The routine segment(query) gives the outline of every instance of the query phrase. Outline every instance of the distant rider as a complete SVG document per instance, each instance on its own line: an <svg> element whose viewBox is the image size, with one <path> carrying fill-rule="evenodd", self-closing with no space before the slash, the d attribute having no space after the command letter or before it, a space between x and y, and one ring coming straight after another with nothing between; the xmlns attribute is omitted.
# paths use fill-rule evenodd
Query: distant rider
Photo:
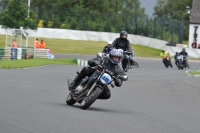
<svg viewBox="0 0 200 133"><path fill-rule="evenodd" d="M184 47L180 53L178 54L181 55L188 57L188 53L187 53L185 48Z"/></svg>
<svg viewBox="0 0 200 133"><path fill-rule="evenodd" d="M121 59L123 58L123 54L117 49L112 49L109 54L109 56L104 56L103 59L104 60L103 67L112 72L115 77L117 77L119 75L123 76L125 75L120 65ZM89 77L96 71L90 67L92 67L96 66L102 63L102 62L101 58L97 58L99 57L95 58L90 60L88 60L88 67L84 67L81 71L75 78L71 84L69 86L70 90L74 90L78 85L82 79L83 79L87 76ZM106 87L99 97L98 99L109 99L111 95L110 89L109 89L107 85ZM119 87L121 86L123 81L122 80L117 78L117 79L114 80L116 86Z"/></svg>
<svg viewBox="0 0 200 133"><path fill-rule="evenodd" d="M177 66L178 61L178 58L177 57L179 56L179 52L176 52L174 56L175 63Z"/></svg>
<svg viewBox="0 0 200 133"><path fill-rule="evenodd" d="M123 49L121 50L126 51L131 52L132 50L129 40L127 39L128 33L125 31L121 31L120 33L120 37L115 39L113 43L112 43L114 48L119 49ZM127 67L129 56L130 55L124 54L124 58L122 62L122 66L124 71L127 71Z"/></svg>
<svg viewBox="0 0 200 133"><path fill-rule="evenodd" d="M185 48L183 48L181 52L180 51L179 55L183 55L184 58L187 57L188 57L188 53L187 53ZM185 60L182 62L185 63ZM188 58L186 58L186 59L187 59Z"/></svg>
<svg viewBox="0 0 200 133"><path fill-rule="evenodd" d="M102 52L102 53L109 54L111 50L113 47L112 41L108 41L108 43L104 48Z"/></svg>
<svg viewBox="0 0 200 133"><path fill-rule="evenodd" d="M166 49L162 49L162 53L161 51L160 55L162 58L162 60L165 66L166 66L166 63L167 59L165 59L171 55L166 51L164 50Z"/></svg>

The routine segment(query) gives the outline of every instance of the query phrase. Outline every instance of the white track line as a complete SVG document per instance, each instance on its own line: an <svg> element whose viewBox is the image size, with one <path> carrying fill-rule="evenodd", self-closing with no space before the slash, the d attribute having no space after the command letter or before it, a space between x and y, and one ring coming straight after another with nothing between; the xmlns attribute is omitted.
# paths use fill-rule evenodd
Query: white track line
<svg viewBox="0 0 200 133"><path fill-rule="evenodd" d="M192 76L189 72L192 70L188 70L184 72L189 76Z"/></svg>
<svg viewBox="0 0 200 133"><path fill-rule="evenodd" d="M34 67L30 67L22 68L23 69L30 69L41 68L50 66L52 65L45 65L43 66Z"/></svg>

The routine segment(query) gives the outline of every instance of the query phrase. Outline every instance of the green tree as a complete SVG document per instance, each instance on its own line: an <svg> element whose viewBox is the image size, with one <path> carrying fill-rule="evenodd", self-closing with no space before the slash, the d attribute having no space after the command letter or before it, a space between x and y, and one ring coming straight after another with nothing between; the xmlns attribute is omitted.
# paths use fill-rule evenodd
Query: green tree
<svg viewBox="0 0 200 133"><path fill-rule="evenodd" d="M189 16L186 11L186 6L190 6L190 8L192 4L192 0L157 0L157 4L154 8L155 12L154 11L154 15L158 15L156 16L161 17L167 18L170 17L172 19L181 20L185 21L184 20L188 21L189 20Z"/></svg>
<svg viewBox="0 0 200 133"><path fill-rule="evenodd" d="M188 38L189 20L189 16L186 11L186 6L192 6L192 0L157 0L157 6L155 6L154 11L155 9L154 15L156 15L156 16L164 19L168 21L168 24L170 21L171 26L169 25L171 27L177 26L174 28L172 28L172 32L170 33L176 32L176 34L181 34L179 33L180 29L179 28L182 23L184 24L184 33L183 37L186 41ZM179 20L179 22L177 21L174 20Z"/></svg>
<svg viewBox="0 0 200 133"><path fill-rule="evenodd" d="M8 0L0 0L0 9L1 9L0 12L2 11L1 10L6 10L5 9L7 8L8 4Z"/></svg>
<svg viewBox="0 0 200 133"><path fill-rule="evenodd" d="M55 5L52 3L56 3L59 1L57 0L31 0L31 9L37 14L37 18L40 19L44 18L43 17L43 13L44 15L45 13L49 15L48 16L50 19L52 14L53 9L53 5Z"/></svg>
<svg viewBox="0 0 200 133"><path fill-rule="evenodd" d="M14 28L18 29L22 26L25 29L29 28L32 29L37 29L37 26L35 12L34 14L31 10L28 19L28 7L27 3L24 2L24 0L9 0L8 7L7 9L3 11L0 15L0 19L1 25L5 28Z"/></svg>

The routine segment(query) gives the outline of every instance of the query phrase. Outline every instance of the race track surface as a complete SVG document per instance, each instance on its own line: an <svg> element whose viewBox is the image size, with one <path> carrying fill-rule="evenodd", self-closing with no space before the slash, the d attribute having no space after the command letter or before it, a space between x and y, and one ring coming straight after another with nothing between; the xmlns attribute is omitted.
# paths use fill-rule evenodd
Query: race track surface
<svg viewBox="0 0 200 133"><path fill-rule="evenodd" d="M28 69L0 70L0 102L0 133L200 133L200 124L200 78L192 77L188 76L185 72L187 69L183 70L179 70L175 67L166 69L160 60L136 58L136 59L140 66L139 68L135 68L128 71L129 80L123 83L123 86L119 88L111 88L112 95L109 100L98 100L87 110L81 110L78 103L73 106L66 105L65 101L69 92L67 88L67 79L74 77L77 70L81 70L82 67L78 66L74 66L56 65L44 67ZM195 70L200 69L200 62L190 62L191 69ZM90 58L91 56L77 56L77 58L86 59ZM75 58L72 54L66 58Z"/></svg>

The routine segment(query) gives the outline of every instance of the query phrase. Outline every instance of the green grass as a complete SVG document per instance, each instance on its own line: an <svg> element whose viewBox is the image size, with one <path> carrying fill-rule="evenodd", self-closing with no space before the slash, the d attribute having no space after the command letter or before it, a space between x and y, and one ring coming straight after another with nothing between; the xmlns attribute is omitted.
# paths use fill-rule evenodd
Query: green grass
<svg viewBox="0 0 200 133"><path fill-rule="evenodd" d="M48 65L56 64L69 65L75 65L74 60L75 59L52 59L54 60L46 59L29 59L27 60L23 59L21 60L0 60L0 69L6 69L21 68L34 67Z"/></svg>
<svg viewBox="0 0 200 133"><path fill-rule="evenodd" d="M133 50L134 50L136 58L137 57L141 57L156 58L160 58L160 54L161 50L152 48L139 45L131 45Z"/></svg>
<svg viewBox="0 0 200 133"><path fill-rule="evenodd" d="M6 37L2 35L0 35L0 48L4 48L5 46L5 41Z"/></svg>
<svg viewBox="0 0 200 133"><path fill-rule="evenodd" d="M40 38L38 39L44 39L47 48L51 48L54 54L56 53L61 54L78 54L93 55L97 54L97 53L102 51L105 45L107 45L107 42L90 41L76 40L58 39ZM138 45L133 45L133 44L131 45L135 53L135 56L140 57L157 57L158 59L160 52L160 50L147 47ZM0 47L5 47L5 36L0 36ZM29 43L33 42L34 40L34 38L29 38Z"/></svg>
<svg viewBox="0 0 200 133"><path fill-rule="evenodd" d="M200 77L200 70L196 71L190 71L189 73L192 75L199 75Z"/></svg>

